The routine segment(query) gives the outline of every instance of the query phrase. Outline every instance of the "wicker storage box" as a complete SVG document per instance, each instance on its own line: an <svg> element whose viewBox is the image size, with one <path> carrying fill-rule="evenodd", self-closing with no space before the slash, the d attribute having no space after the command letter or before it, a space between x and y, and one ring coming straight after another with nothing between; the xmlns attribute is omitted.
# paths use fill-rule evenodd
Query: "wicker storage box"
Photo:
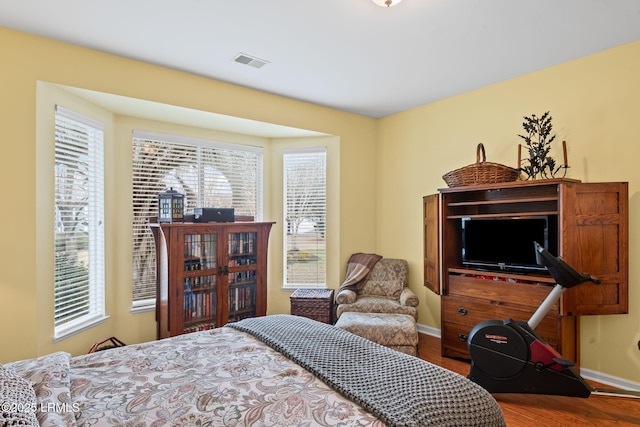
<svg viewBox="0 0 640 427"><path fill-rule="evenodd" d="M126 344L114 336L109 337L96 342L92 345L88 352L88 354L94 353L99 351L126 346Z"/></svg>
<svg viewBox="0 0 640 427"><path fill-rule="evenodd" d="M301 316L329 324L333 324L333 300L334 290L330 289L298 289L290 296L291 314Z"/></svg>
<svg viewBox="0 0 640 427"><path fill-rule="evenodd" d="M455 187L479 184L489 184L516 181L519 176L519 170L503 165L486 161L486 156L484 147L481 142L477 147L476 163L471 165L466 166L447 173L442 177L449 187Z"/></svg>

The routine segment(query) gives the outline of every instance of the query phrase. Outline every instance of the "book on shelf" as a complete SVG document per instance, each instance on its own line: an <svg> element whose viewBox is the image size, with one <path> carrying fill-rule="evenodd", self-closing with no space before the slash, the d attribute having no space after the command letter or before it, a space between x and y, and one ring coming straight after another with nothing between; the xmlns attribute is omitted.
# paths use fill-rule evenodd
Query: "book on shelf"
<svg viewBox="0 0 640 427"><path fill-rule="evenodd" d="M230 285L234 284L243 283L254 283L257 279L257 272L254 270L249 270L243 271L228 274L228 281Z"/></svg>
<svg viewBox="0 0 640 427"><path fill-rule="evenodd" d="M204 289L215 288L216 284L216 275L207 275L205 276L200 276L186 277L184 280L184 293L199 291Z"/></svg>
<svg viewBox="0 0 640 427"><path fill-rule="evenodd" d="M216 241L213 235L198 235L188 234L184 236L184 271L191 271L216 268L217 264L216 255L217 257Z"/></svg>
<svg viewBox="0 0 640 427"><path fill-rule="evenodd" d="M199 319L215 317L216 299L215 289L210 289L205 292L194 292L185 290L184 299L184 321L188 322Z"/></svg>
<svg viewBox="0 0 640 427"><path fill-rule="evenodd" d="M198 323L193 325L189 325L184 328L183 331L185 333L189 333L202 331L206 330L215 329L216 327L216 322L201 322L203 323Z"/></svg>
<svg viewBox="0 0 640 427"><path fill-rule="evenodd" d="M186 258L185 256L184 263L184 271L195 271L200 270L202 269L201 260L198 258Z"/></svg>
<svg viewBox="0 0 640 427"><path fill-rule="evenodd" d="M247 256L239 256L232 258L229 259L229 267L243 266L247 266L254 265L257 263L255 256L251 255Z"/></svg>
<svg viewBox="0 0 640 427"><path fill-rule="evenodd" d="M229 254L250 254L254 252L255 248L255 241L258 235L254 232L242 232L238 233L231 233L229 236L229 246L228 250Z"/></svg>
<svg viewBox="0 0 640 427"><path fill-rule="evenodd" d="M252 311L248 312L243 312L231 313L228 318L228 322L236 322L241 320L247 318L255 317L255 311Z"/></svg>
<svg viewBox="0 0 640 427"><path fill-rule="evenodd" d="M239 287L234 287L229 290L229 311L232 312L248 309L248 308L255 309L255 286L237 286Z"/></svg>

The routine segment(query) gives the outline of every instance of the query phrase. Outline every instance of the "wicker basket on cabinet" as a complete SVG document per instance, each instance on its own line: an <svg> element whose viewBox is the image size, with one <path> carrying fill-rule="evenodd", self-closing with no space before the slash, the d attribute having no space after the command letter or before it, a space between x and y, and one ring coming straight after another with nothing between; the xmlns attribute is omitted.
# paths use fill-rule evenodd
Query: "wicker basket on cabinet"
<svg viewBox="0 0 640 427"><path fill-rule="evenodd" d="M449 187L456 187L480 184L487 184L509 182L518 180L519 174L519 170L503 165L486 161L486 156L483 144L479 143L477 147L476 159L476 163L454 170L443 175L443 178Z"/></svg>

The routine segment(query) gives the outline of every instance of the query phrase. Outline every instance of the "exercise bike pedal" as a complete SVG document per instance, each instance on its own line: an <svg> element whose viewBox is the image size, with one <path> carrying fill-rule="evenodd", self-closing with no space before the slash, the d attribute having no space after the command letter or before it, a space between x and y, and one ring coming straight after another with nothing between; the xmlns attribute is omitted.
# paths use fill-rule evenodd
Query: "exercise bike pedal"
<svg viewBox="0 0 640 427"><path fill-rule="evenodd" d="M562 366L563 368L564 369L575 366L575 364L571 361L567 359L561 358L553 358L553 361L557 364Z"/></svg>

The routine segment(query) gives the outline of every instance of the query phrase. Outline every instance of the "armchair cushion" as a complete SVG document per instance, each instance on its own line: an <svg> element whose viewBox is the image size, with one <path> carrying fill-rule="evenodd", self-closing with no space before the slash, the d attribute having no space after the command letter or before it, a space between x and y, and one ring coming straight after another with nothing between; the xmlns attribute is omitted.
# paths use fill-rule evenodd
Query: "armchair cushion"
<svg viewBox="0 0 640 427"><path fill-rule="evenodd" d="M383 258L374 265L359 292L360 296L378 296L387 297L395 299L399 299L402 290L407 286L408 280L408 264L406 260L398 259L393 259Z"/></svg>
<svg viewBox="0 0 640 427"><path fill-rule="evenodd" d="M401 305L399 301L390 298L370 296L360 296L353 304L338 304L336 313L337 317L340 317L342 313L348 312L369 313L406 314L411 316L417 320L417 309L411 306Z"/></svg>

